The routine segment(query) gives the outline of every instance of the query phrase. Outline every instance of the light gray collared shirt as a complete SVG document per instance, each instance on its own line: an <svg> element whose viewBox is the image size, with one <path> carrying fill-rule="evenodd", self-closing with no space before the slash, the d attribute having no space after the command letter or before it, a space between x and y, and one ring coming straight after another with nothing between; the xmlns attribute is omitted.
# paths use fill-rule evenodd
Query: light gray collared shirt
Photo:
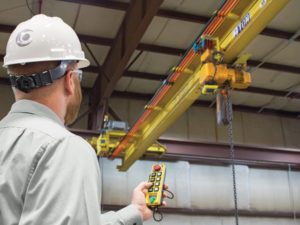
<svg viewBox="0 0 300 225"><path fill-rule="evenodd" d="M130 205L119 211L101 214L101 192L100 171L95 153L91 146L82 138L71 133L65 128L62 122L54 112L46 106L33 101L21 100L13 104L11 111L0 123L0 225L105 225L139 225L143 223L140 213L134 205Z"/></svg>

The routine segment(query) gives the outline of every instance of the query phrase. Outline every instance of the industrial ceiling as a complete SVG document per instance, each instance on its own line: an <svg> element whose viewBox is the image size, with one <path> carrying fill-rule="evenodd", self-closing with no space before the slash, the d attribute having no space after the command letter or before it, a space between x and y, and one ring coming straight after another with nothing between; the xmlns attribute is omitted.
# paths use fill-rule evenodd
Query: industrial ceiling
<svg viewBox="0 0 300 225"><path fill-rule="evenodd" d="M58 16L74 28L78 34L87 58L91 61L91 66L85 70L82 86L87 90L98 96L90 99L100 106L100 100L111 96L125 96L131 98L141 98L149 100L184 53L192 43L212 14L222 2L222 0L164 0L157 10L149 13L148 23L139 24L140 39L134 37L125 50L128 57L118 64L109 54L113 48L119 49L116 43L120 29L129 29L128 24L124 23L127 14L131 12L131 17L135 19L134 9L130 8L130 1L124 0L115 1L109 0L27 0L28 4L23 0L2 0L0 4L0 54L4 56L6 43L10 33L18 23L30 18L35 13L40 12L50 16ZM234 110L238 110L287 116L295 118L299 116L300 108L300 59L298 55L300 48L300 15L297 11L300 7L300 1L292 0L255 39L243 52L253 54L248 63L247 70L251 72L252 79L251 87L243 91L233 91L233 100ZM105 97L95 90L100 80L98 76L108 80L113 76L104 70L107 64L120 68L124 63L124 68L117 71L120 75L113 78L106 86ZM196 103L210 107L214 106L214 96L201 96ZM6 69L0 68L1 83L8 83ZM127 50L132 47L132 52Z"/></svg>

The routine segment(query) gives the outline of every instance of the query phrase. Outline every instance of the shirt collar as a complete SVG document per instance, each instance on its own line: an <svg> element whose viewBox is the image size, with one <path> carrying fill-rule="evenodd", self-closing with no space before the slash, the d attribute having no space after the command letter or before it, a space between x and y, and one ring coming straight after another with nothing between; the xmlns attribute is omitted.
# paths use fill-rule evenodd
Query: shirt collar
<svg viewBox="0 0 300 225"><path fill-rule="evenodd" d="M30 100L26 100L22 99L24 100L19 100L13 104L11 109L10 113L27 113L37 115L42 117L46 117L50 119L63 126L65 125L63 123L57 115L56 113L46 106L35 101Z"/></svg>

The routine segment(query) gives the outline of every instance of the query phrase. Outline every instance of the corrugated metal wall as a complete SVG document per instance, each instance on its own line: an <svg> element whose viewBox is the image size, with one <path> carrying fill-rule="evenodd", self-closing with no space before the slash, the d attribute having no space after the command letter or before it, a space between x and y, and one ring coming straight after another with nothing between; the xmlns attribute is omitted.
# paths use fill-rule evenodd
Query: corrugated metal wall
<svg viewBox="0 0 300 225"><path fill-rule="evenodd" d="M166 199L168 207L209 210L230 210L234 208L231 166L217 166L193 164L182 162L165 162L167 169L166 183L169 185L169 189L176 195L173 200ZM237 176L238 204L240 210L244 210L260 212L287 212L300 211L300 171L291 171L289 181L288 176L288 170L274 170L255 168L250 168L246 166L236 166ZM112 161L105 159L101 159L100 164L102 168L103 180L103 204L114 205L125 205L130 204L132 191L139 182L147 180L152 165L157 162L149 161L138 161L126 172L120 172L116 169L116 165L121 163L119 159ZM166 214L164 221L160 224L233 224L233 218L228 217L177 215ZM274 218L253 218L241 217L241 224L295 224L292 219ZM152 219L145 224L155 224ZM298 219L296 224L300 224ZM291 196L294 197L292 201Z"/></svg>

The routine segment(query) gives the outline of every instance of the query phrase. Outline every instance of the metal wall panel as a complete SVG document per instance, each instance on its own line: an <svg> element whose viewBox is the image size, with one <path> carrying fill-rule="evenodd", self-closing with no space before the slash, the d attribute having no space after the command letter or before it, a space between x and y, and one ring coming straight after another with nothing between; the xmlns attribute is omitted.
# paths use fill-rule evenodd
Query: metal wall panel
<svg viewBox="0 0 300 225"><path fill-rule="evenodd" d="M188 118L187 125L188 123L188 139L198 141L205 141L216 142L216 119L215 112L212 108L208 108L196 107L192 106L187 110Z"/></svg>
<svg viewBox="0 0 300 225"><path fill-rule="evenodd" d="M274 116L270 116L262 115L251 113L243 113L243 119L244 137L245 143L255 145L275 146L280 147L284 146L284 142L282 132L281 126L280 117Z"/></svg>
<svg viewBox="0 0 300 225"><path fill-rule="evenodd" d="M260 211L260 210L271 211L275 211L288 212L292 211L290 203L290 199L288 179L288 175L287 171L280 171L263 169L259 169L251 168L249 174L250 204L251 210L255 210Z"/></svg>
<svg viewBox="0 0 300 225"><path fill-rule="evenodd" d="M299 139L300 135L300 120L297 120L289 118L282 118L283 130L285 141L287 146L291 147L300 148L300 143Z"/></svg>
<svg viewBox="0 0 300 225"><path fill-rule="evenodd" d="M216 212L222 210L229 211L234 208L231 166L225 166L193 164L186 162L165 162L167 170L166 182L169 186L169 189L176 195L173 200L166 199L168 207L200 210ZM291 180L288 179L288 170L283 170L250 168L241 165L236 167L238 199L238 205L240 210L255 212L272 212L290 213L294 212L293 201L295 206L296 211L300 211L300 171L291 171ZM127 172L120 172L116 169L116 165L121 163L119 159L113 161L105 159L101 159L100 165L101 165L103 177L103 204L110 205L125 205L130 204L133 189L141 182L147 180L151 170L151 166L159 161L138 160ZM294 195L289 195L291 190Z"/></svg>

